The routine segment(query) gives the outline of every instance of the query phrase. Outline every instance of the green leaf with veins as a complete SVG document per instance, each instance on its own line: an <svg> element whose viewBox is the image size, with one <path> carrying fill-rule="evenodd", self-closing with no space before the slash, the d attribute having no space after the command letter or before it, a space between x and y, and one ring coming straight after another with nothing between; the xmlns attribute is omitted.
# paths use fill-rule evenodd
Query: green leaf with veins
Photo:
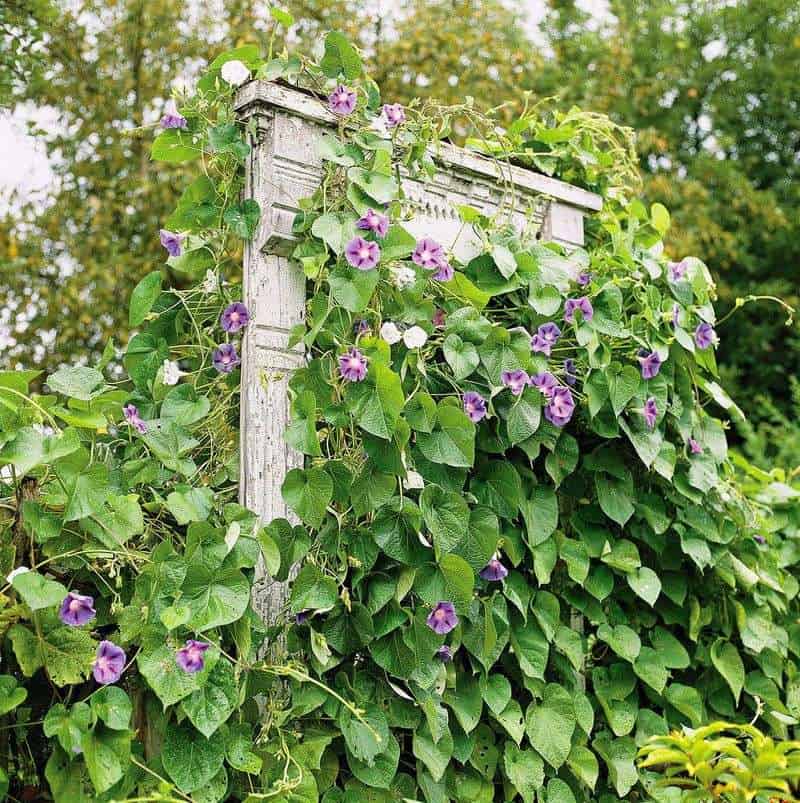
<svg viewBox="0 0 800 803"><path fill-rule="evenodd" d="M235 568L211 567L202 563L192 563L188 568L182 587L182 601L189 607L191 614L188 624L197 632L201 632L237 621L247 609L250 598L250 584L244 574Z"/></svg>
<svg viewBox="0 0 800 803"><path fill-rule="evenodd" d="M738 650L732 643L719 637L713 644L710 652L713 665L729 686L735 702L738 706L740 695L745 683L745 670L743 662Z"/></svg>
<svg viewBox="0 0 800 803"><path fill-rule="evenodd" d="M341 74L348 80L358 78L362 71L361 60L356 50L343 33L336 31L331 31L325 38L325 50L320 65L322 71L328 78L335 78Z"/></svg>
<svg viewBox="0 0 800 803"><path fill-rule="evenodd" d="M533 748L554 768L558 769L567 759L570 752L572 735L576 723L576 719L572 697L563 687L555 684L549 684L544 688L541 702L534 701L529 705L526 715L526 732Z"/></svg>
<svg viewBox="0 0 800 803"><path fill-rule="evenodd" d="M60 605L66 596L67 590L61 583L51 580L34 571L27 571L16 575L12 581L12 585L25 603L33 611Z"/></svg>
<svg viewBox="0 0 800 803"><path fill-rule="evenodd" d="M166 730L161 755L161 762L168 775L183 792L190 793L201 788L210 782L223 766L225 745L222 737L217 733L209 739L185 723L180 725L173 725Z"/></svg>
<svg viewBox="0 0 800 803"><path fill-rule="evenodd" d="M95 658L96 643L86 630L65 626L58 626L46 633L36 634L22 625L14 624L9 631L9 636L16 658L25 676L30 677L40 668L45 667L48 675L56 686L65 686L83 682L88 675Z"/></svg>
<svg viewBox="0 0 800 803"><path fill-rule="evenodd" d="M182 699L181 704L182 709L192 723L206 738L210 738L233 713L238 703L238 685L233 666L222 656L214 665L201 687Z"/></svg>
<svg viewBox="0 0 800 803"><path fill-rule="evenodd" d="M139 671L165 708L178 702L189 695L198 688L198 679L196 674L185 673L177 664L175 650L170 648L166 644L150 649L144 649L137 655L137 663Z"/></svg>
<svg viewBox="0 0 800 803"><path fill-rule="evenodd" d="M0 450L0 465L11 465L23 476L39 465L48 464L77 451L80 447L80 441L77 431L69 428L59 435L45 435L33 427L26 427L17 431L16 435L6 442Z"/></svg>
<svg viewBox="0 0 800 803"><path fill-rule="evenodd" d="M363 382L351 383L347 389L346 396L349 408L357 424L367 432L383 439L390 439L395 432L400 414L405 404L405 400L400 377L386 365L374 361L369 365L367 376Z"/></svg>
<svg viewBox="0 0 800 803"><path fill-rule="evenodd" d="M426 525L432 536L433 542L439 554L445 554L454 550L466 537L470 516L470 511L466 502L461 495L445 491L437 485L431 484L426 486L420 497L420 506Z"/></svg>
<svg viewBox="0 0 800 803"><path fill-rule="evenodd" d="M475 444L475 426L463 412L456 407L440 404L437 410L436 425L431 433L419 433L417 441L417 445L424 456L433 462L454 467L470 467L474 464Z"/></svg>
<svg viewBox="0 0 800 803"><path fill-rule="evenodd" d="M326 510L333 497L333 482L330 476L324 470L312 468L307 470L293 469L287 473L281 489L284 501L307 525L318 528L324 519Z"/></svg>

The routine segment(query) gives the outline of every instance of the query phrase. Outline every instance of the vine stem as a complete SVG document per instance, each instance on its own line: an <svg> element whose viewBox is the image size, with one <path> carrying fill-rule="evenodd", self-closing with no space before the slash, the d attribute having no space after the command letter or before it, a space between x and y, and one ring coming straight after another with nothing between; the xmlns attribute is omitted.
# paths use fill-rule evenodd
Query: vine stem
<svg viewBox="0 0 800 803"><path fill-rule="evenodd" d="M793 322L796 309L782 299L775 296L767 295L747 295L749 296L737 298L733 307L721 318L717 321L717 325L721 325L737 311L749 303L761 301L773 302L779 306L787 312L789 317L786 322L787 327Z"/></svg>
<svg viewBox="0 0 800 803"><path fill-rule="evenodd" d="M12 388L4 386L5 387L0 388L0 392L4 393L8 393L19 397L26 403L32 406L45 416L53 426L57 433L61 433L61 428L52 414L33 400L24 394Z"/></svg>
<svg viewBox="0 0 800 803"><path fill-rule="evenodd" d="M85 555L89 556L108 555L113 555L113 550L107 549L101 549L84 549L71 551L47 558L31 566L31 570L36 570L45 565L63 558ZM151 559L142 553L133 553L129 552L130 557L134 555L144 561L148 561ZM12 587L12 583L8 583L0 589L0 594L4 594Z"/></svg>
<svg viewBox="0 0 800 803"><path fill-rule="evenodd" d="M177 790L182 797L178 798L161 796L155 797L128 798L128 803L134 803L137 801L140 803L147 803L151 801L163 803L184 803L184 801L192 802L191 797ZM130 758L132 764L133 764L157 779L161 782L174 787L171 783L147 766L138 761L132 754Z"/></svg>
<svg viewBox="0 0 800 803"><path fill-rule="evenodd" d="M380 744L383 740L379 733L368 723L364 717L365 712L348 701L331 688L302 670L290 665L261 665L253 668L278 677L289 677L300 682L307 682L317 686L340 703L369 730L372 735Z"/></svg>

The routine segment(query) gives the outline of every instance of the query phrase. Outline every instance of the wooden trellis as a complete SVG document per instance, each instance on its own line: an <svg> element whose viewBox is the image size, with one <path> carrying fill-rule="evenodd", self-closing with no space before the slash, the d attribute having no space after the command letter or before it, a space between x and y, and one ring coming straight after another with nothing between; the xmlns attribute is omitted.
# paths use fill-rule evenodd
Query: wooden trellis
<svg viewBox="0 0 800 803"><path fill-rule="evenodd" d="M338 119L315 97L271 82L255 81L241 88L236 100L237 115L250 121L253 133L246 177L246 194L258 202L262 211L260 223L244 254L244 300L252 315L243 343L241 425L241 502L268 521L276 517L294 518L281 497L281 486L288 471L303 465L303 456L285 444L283 434L289 419L288 380L292 371L303 363L302 346L288 347L290 329L303 320L307 289L302 269L288 258L296 240L291 230L299 200L312 194L319 186L324 170L316 146L319 137L338 124ZM500 163L456 147L443 145L433 154L439 170L432 180L405 179L403 186L413 218L403 224L414 236L431 236L464 260L479 253L479 244L464 228L455 210L458 205L470 205L490 217L500 216L519 228L534 226L541 240L560 242L571 248L584 243L584 216L601 208L600 196L532 171ZM273 621L284 607L287 587L262 573L254 590L256 607L266 621Z"/></svg>

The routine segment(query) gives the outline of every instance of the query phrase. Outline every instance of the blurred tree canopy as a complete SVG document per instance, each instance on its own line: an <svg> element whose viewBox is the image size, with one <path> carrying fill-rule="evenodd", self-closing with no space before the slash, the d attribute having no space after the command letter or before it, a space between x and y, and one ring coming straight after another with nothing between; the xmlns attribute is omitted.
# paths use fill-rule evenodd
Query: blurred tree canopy
<svg viewBox="0 0 800 803"><path fill-rule="evenodd" d="M30 367L35 356L51 368L63 361L101 350L109 337L125 338L124 300L141 277L163 260L158 239L159 217L174 203L177 177L157 172L150 163L145 139L134 130L157 116L172 79L192 59L206 58L207 48L196 36L175 39L181 13L170 0L119 2L79 2L68 12L41 1L28 9L32 17L43 22L37 33L47 53L46 65L23 74L19 56L12 85L13 102L53 110L47 117L57 121L46 130L33 127L34 134L45 144L56 178L44 201L16 197L0 231L0 296L3 306L15 310L17 344L6 350L9 357Z"/></svg>
<svg viewBox="0 0 800 803"><path fill-rule="evenodd" d="M401 0L388 16L379 5L361 0L298 0L284 3L299 22L288 35L293 48L312 41L321 30L339 28L359 43L387 97L403 103L420 94L452 102L470 94L481 107L558 94L564 103L604 112L639 131L638 144L648 200L664 202L673 213L670 255L694 254L706 259L719 280L723 309L746 295L779 295L797 304L800 248L800 78L800 6L793 0L610 0L607 13L592 19L572 0L552 0L537 31L526 22L525 3L495 0ZM124 300L140 277L164 262L157 231L183 185L180 170L156 169L146 154L150 136L140 128L156 122L176 80L192 81L192 69L227 47L247 41L266 43L271 25L267 6L250 0L185 5L166 0L10 0L0 7L0 101L10 106L49 108L54 126L34 132L44 142L57 178L45 202L17 197L0 226L0 301L17 322L16 343L5 349L6 364L55 364L101 350L109 337L127 340ZM792 414L791 376L800 373L800 334L776 305L748 304L721 327L720 362L754 423Z"/></svg>
<svg viewBox="0 0 800 803"><path fill-rule="evenodd" d="M29 80L32 74L40 74L45 68L44 38L46 26L53 23L57 15L57 10L50 0L7 0L0 8L0 40L2 46L0 56L0 109L13 104L15 97L14 91L17 86Z"/></svg>
<svg viewBox="0 0 800 803"><path fill-rule="evenodd" d="M674 257L693 253L707 261L718 280L723 310L749 294L780 296L796 307L800 298L800 126L800 5L792 0L742 0L734 4L718 0L610 0L610 13L596 29L572 0L554 0L542 29L553 50L537 89L542 92L561 92L565 101L606 112L636 129L648 199L665 203L674 215L668 247ZM796 323L787 328L785 311L764 302L746 306L721 327L720 364L738 400L754 424L773 418L776 411L795 419L799 408L793 400L792 378L800 376L800 332Z"/></svg>

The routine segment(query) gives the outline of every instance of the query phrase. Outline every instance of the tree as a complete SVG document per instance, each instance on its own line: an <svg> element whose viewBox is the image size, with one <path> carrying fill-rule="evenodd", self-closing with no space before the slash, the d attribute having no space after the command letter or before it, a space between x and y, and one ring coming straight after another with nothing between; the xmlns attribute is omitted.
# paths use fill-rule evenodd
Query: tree
<svg viewBox="0 0 800 803"><path fill-rule="evenodd" d="M51 366L76 354L101 350L108 338L123 333L120 298L125 298L141 276L163 262L158 236L159 221L174 196L177 173L152 167L140 128L158 119L173 78L187 59L204 57L206 46L196 38L178 36L180 10L167 0L118 0L110 5L87 2L73 12L61 10L50 26L47 70L33 74L15 92L16 103L29 101L58 110L58 124L51 130L36 130L52 159L57 182L44 210L18 198L20 209L7 217L0 240L5 245L3 280L0 296L4 305L16 304L22 325L28 325L7 354L30 366L37 349Z"/></svg>
<svg viewBox="0 0 800 803"><path fill-rule="evenodd" d="M373 58L372 72L386 97L406 101L416 96L436 99L447 104L461 103L467 95L474 97L479 105L485 108L520 99L525 88L531 85L533 76L542 63L541 54L531 46L519 11L500 2L476 0L451 0L431 3L424 0L413 0L396 25L396 35L379 46ZM510 104L506 119L512 119L514 106Z"/></svg>
<svg viewBox="0 0 800 803"><path fill-rule="evenodd" d="M553 59L546 63L537 88L543 95L561 89L565 100L605 112L639 131L639 151L649 199L666 203L674 214L668 247L675 258L688 253L703 255L719 278L722 311L749 294L783 296L791 305L798 302L796 266L800 257L800 175L800 133L792 122L798 115L797 76L800 64L797 34L800 7L788 0L750 0L732 5L721 1L681 3L676 0L613 0L598 29L592 30L586 15L570 0L554 0L541 28L553 47ZM720 361L737 397L753 420L759 421L765 395L772 396L787 415L791 407L791 392L786 378L800 371L800 336L796 327L786 328L784 311L761 304L740 310L721 331Z"/></svg>
<svg viewBox="0 0 800 803"><path fill-rule="evenodd" d="M45 43L48 27L56 18L57 12L51 0L9 0L0 7L0 109L10 105L15 92L30 79L31 74L40 74L45 64Z"/></svg>
<svg viewBox="0 0 800 803"><path fill-rule="evenodd" d="M564 107L574 102L636 128L647 195L673 210L673 226L667 243L671 255L703 254L719 279L722 311L747 294L785 296L790 303L798 302L795 268L800 258L800 138L796 84L800 58L797 36L800 8L789 0L745 0L734 5L718 0L610 0L609 13L593 20L572 0L552 0L534 44L521 21L522 5L491 0L407 0L392 7L390 17L365 0L291 0L286 5L298 21L289 37L293 48L310 48L323 30L340 29L362 48L369 70L382 85L386 101L408 102L417 95L453 102L472 95L483 109L506 99L501 119L512 119L516 102L529 90L538 98L560 93ZM7 80L0 89L15 102L56 108L61 123L55 130L38 132L53 159L58 180L45 210L18 198L13 215L0 222L0 302L17 312L17 343L5 352L11 359L53 367L76 353L98 352L111 334L124 343L127 324L118 302L144 274L164 263L157 232L168 212L167 196L182 180L180 170L152 167L136 127L156 123L173 81L189 60L205 61L224 46L256 40L266 49L272 21L253 0L231 0L220 19L200 3L191 19L169 0L83 0L68 7L41 0L5 5L0 13ZM738 400L757 424L763 408L762 395L772 395L785 416L792 410L787 375L800 372L800 336L778 308L761 304L740 310L721 330L720 362ZM48 62L44 66L36 43L49 36Z"/></svg>
<svg viewBox="0 0 800 803"><path fill-rule="evenodd" d="M16 29L47 30L48 57L45 70L32 69L32 59L16 58L11 104L32 103L57 109L59 124L52 130L35 130L52 159L57 180L44 210L22 198L0 223L0 304L16 310L16 341L4 351L8 361L52 368L78 354L84 359L100 352L111 336L124 343L128 335L124 310L120 304L143 275L165 264L157 233L168 213L175 189L183 180L181 170L151 164L141 127L156 124L176 77L193 78L184 74L186 63L204 63L227 46L254 40L266 48L271 21L253 0L232 0L220 19L202 2L189 20L183 7L166 0L88 0L55 6L40 0L15 13ZM323 29L339 28L361 45L378 78L385 81L387 99L405 102L420 92L449 101L469 95L489 101L514 94L533 66L516 14L497 1L457 0L429 3L414 0L395 9L396 36L370 3L341 0L305 1L286 4L300 22L292 31L293 47L311 46Z"/></svg>

